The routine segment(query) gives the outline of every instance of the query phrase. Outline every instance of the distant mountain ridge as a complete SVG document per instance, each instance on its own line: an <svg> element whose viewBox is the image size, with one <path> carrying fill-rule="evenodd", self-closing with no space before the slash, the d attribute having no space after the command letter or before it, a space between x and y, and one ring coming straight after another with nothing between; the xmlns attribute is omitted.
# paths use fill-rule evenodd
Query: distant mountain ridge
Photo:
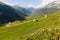
<svg viewBox="0 0 60 40"><path fill-rule="evenodd" d="M53 7L60 8L60 2L59 1L56 1L52 2L45 6L48 7Z"/></svg>
<svg viewBox="0 0 60 40"><path fill-rule="evenodd" d="M30 14L31 12L31 11L25 8L19 6L19 5L15 5L12 7L19 11L23 13L22 14L26 15L26 16Z"/></svg>
<svg viewBox="0 0 60 40"><path fill-rule="evenodd" d="M29 17L33 17L34 18L43 16L54 13L60 11L60 2L58 1L54 1L50 3L49 4L42 8L38 8L36 12L30 15Z"/></svg>
<svg viewBox="0 0 60 40"><path fill-rule="evenodd" d="M52 2L45 6L44 8L40 8L36 13L41 15L39 16L43 16L49 14L54 13L58 11L60 11L60 3L57 1L53 1L55 2Z"/></svg>
<svg viewBox="0 0 60 40"><path fill-rule="evenodd" d="M26 9L31 10L29 11L34 12L38 10L32 7L30 7Z"/></svg>

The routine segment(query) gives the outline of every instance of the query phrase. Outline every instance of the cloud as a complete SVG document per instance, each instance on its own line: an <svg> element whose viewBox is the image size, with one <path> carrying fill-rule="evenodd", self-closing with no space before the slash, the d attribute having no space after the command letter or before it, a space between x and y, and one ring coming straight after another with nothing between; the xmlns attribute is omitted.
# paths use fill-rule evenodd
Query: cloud
<svg viewBox="0 0 60 40"><path fill-rule="evenodd" d="M57 1L55 0L42 0L42 3L36 6L38 7L35 8L43 7L48 4L54 1Z"/></svg>
<svg viewBox="0 0 60 40"><path fill-rule="evenodd" d="M50 3L54 1L57 1L55 0L42 0L42 3L38 4L39 5L27 4L27 7L31 7L38 8L43 7Z"/></svg>
<svg viewBox="0 0 60 40"><path fill-rule="evenodd" d="M28 7L35 7L35 5L28 3L30 4L25 5Z"/></svg>
<svg viewBox="0 0 60 40"><path fill-rule="evenodd" d="M32 4L27 4L28 7L34 7L34 5Z"/></svg>
<svg viewBox="0 0 60 40"><path fill-rule="evenodd" d="M5 2L5 4L10 5L9 3Z"/></svg>
<svg viewBox="0 0 60 40"><path fill-rule="evenodd" d="M11 6L18 5L18 3L12 3L14 4L6 2L4 3Z"/></svg>

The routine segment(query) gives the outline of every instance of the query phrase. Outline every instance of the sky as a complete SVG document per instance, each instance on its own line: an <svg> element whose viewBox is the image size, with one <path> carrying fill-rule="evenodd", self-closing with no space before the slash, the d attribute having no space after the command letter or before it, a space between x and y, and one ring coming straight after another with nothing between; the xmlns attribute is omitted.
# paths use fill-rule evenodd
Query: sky
<svg viewBox="0 0 60 40"><path fill-rule="evenodd" d="M18 5L24 7L32 7L36 8L43 7L49 3L57 0L0 0L1 1L9 5L13 6L14 5Z"/></svg>

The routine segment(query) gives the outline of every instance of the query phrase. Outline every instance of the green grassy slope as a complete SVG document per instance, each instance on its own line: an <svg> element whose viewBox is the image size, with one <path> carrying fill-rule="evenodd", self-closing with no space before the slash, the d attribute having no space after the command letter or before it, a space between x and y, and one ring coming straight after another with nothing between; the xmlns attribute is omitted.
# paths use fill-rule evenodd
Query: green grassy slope
<svg viewBox="0 0 60 40"><path fill-rule="evenodd" d="M16 26L12 27L0 27L0 40L22 40L20 39L25 40L47 40L50 39L48 40L53 39L55 38L52 38L56 36L56 39L60 37L60 36L57 35L60 35L60 30L59 32L60 28L59 30L60 26L60 13L54 13L56 14L48 15L45 19L45 17L40 18L38 22L34 22L30 21L27 22L26 20L26 22ZM56 34L55 35L55 33L56 33Z"/></svg>
<svg viewBox="0 0 60 40"><path fill-rule="evenodd" d="M47 18L44 18L40 19L39 23L40 21L39 25L40 23L40 29L36 30L36 31L26 35L27 36L23 36L23 37L19 39L22 40L20 39L25 40L60 40L60 13L54 13L56 14L48 15Z"/></svg>

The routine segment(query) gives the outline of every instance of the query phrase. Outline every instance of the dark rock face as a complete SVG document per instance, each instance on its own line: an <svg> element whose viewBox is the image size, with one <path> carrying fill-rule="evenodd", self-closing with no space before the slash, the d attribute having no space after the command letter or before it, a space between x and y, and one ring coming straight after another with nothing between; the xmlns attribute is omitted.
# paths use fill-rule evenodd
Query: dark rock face
<svg viewBox="0 0 60 40"><path fill-rule="evenodd" d="M25 8L21 7L18 5L13 5L15 6L11 6L22 13L23 15L28 16L31 12L31 11Z"/></svg>
<svg viewBox="0 0 60 40"><path fill-rule="evenodd" d="M0 3L0 24L2 24L15 21L18 20L24 20L25 19L25 15L24 15L20 12L10 6L5 4L1 2Z"/></svg>

